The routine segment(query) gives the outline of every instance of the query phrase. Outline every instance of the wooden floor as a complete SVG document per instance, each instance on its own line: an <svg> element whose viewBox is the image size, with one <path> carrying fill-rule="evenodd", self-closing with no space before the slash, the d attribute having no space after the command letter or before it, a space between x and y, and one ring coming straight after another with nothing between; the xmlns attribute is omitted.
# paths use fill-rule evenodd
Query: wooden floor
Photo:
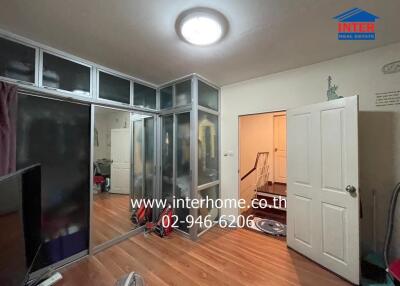
<svg viewBox="0 0 400 286"><path fill-rule="evenodd" d="M153 234L146 236L140 234L73 265L63 271L63 281L56 285L114 285L116 279L131 271L136 271L144 277L146 285L227 285L231 286L246 285L319 285L327 286L334 285L351 285L344 281L300 255L288 249L284 241L243 229L233 230L228 230L215 227L203 235L198 242L193 242L175 233L168 237L161 238Z"/></svg>
<svg viewBox="0 0 400 286"><path fill-rule="evenodd" d="M102 193L94 195L93 212L93 237L94 245L99 245L114 238L124 234L135 227L130 220L131 213L129 209L130 201L129 195L125 195L106 193Z"/></svg>

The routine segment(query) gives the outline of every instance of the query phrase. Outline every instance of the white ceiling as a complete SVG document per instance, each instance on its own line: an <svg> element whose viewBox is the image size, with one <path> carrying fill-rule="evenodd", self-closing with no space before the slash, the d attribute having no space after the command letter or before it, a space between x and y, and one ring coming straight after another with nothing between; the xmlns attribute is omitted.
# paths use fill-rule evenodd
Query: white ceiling
<svg viewBox="0 0 400 286"><path fill-rule="evenodd" d="M39 0L32 1L19 0L0 0L0 27L7 30L61 50L153 83L158 84L192 73L198 73L220 86L268 74L306 65L400 41L400 19L398 15L400 8L400 0L364 0L356 1L322 0L138 0ZM194 47L180 40L175 32L175 20L181 11L197 6L210 7L222 12L229 21L230 29L223 41L208 47ZM337 24L331 17L353 7L364 9L380 17L376 25L377 41L337 41Z"/></svg>

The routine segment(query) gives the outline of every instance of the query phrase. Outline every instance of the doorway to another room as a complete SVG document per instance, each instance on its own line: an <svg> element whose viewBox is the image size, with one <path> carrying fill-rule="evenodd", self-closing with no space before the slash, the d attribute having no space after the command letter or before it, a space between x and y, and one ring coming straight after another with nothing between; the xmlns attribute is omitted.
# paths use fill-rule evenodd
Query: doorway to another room
<svg viewBox="0 0 400 286"><path fill-rule="evenodd" d="M245 200L246 207L240 210L242 216L254 216L254 222L250 228L252 230L271 235L280 236L286 236L286 221L287 173L286 161L287 157L286 142L286 112L284 111L264 113L239 116L239 151L240 199Z"/></svg>

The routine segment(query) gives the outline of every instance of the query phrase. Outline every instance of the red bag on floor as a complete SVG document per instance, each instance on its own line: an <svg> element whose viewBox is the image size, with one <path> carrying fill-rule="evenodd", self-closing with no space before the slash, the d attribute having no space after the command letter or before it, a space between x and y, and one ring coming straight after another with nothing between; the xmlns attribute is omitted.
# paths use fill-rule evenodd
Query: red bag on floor
<svg viewBox="0 0 400 286"><path fill-rule="evenodd" d="M138 209L134 210L132 216L131 215L131 220L133 223L141 226L147 223L147 222L151 222L152 218L152 209L149 207L143 202L142 202L139 207Z"/></svg>
<svg viewBox="0 0 400 286"><path fill-rule="evenodd" d="M154 225L154 230L160 237L167 236L172 232L173 228L172 226L174 222L173 219L173 211L171 205L168 205L167 207L163 209L155 226Z"/></svg>

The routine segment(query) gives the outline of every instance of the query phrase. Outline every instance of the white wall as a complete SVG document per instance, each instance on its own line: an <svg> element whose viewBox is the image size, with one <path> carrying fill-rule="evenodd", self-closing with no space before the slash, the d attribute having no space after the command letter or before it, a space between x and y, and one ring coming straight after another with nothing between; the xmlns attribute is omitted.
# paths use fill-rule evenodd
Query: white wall
<svg viewBox="0 0 400 286"><path fill-rule="evenodd" d="M339 86L337 93L343 96L351 96L356 94L360 95L360 184L364 218L362 222L362 242L364 250L372 248L381 249L386 228L386 216L390 194L396 182L400 181L400 105L385 107L375 107L376 92L400 91L400 73L384 75L381 70L382 66L390 62L400 60L400 43L296 69L223 87L221 91L221 136L222 154L221 163L221 198L238 198L238 115L271 111L284 110L304 105L326 101L327 79L330 74L333 78L333 83ZM398 212L396 224L396 232L393 244L400 245L400 212ZM372 192L376 192L376 203L377 207L376 222L373 225ZM224 209L221 213L226 215L239 213L236 209ZM400 257L400 247L396 247L397 257ZM233 156L224 156L229 152L233 152Z"/></svg>

